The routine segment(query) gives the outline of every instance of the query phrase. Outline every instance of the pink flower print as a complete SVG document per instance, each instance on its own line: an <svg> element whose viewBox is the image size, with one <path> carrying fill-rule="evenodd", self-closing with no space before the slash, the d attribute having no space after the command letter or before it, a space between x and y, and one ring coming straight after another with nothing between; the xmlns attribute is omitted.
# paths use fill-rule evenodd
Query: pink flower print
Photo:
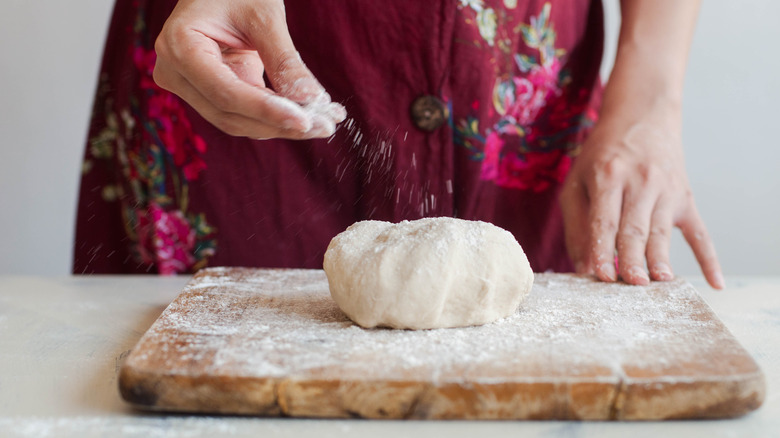
<svg viewBox="0 0 780 438"><path fill-rule="evenodd" d="M538 16L531 17L530 24L521 24L513 29L515 33L520 32L524 45L512 55L516 65L508 65L509 69L498 71L487 110L480 112L478 102L473 103L471 114L456 123L455 142L468 148L475 160L481 162L480 179L494 181L497 186L540 192L548 189L563 181L571 165L573 155L596 118L595 110L591 106L591 90L586 88L573 91L571 75L564 68L566 51L555 48L556 35L550 20L551 2L545 2Z"/></svg>
<svg viewBox="0 0 780 438"><path fill-rule="evenodd" d="M485 141L484 156L481 166L481 179L486 180L496 180L498 176L499 165L502 151L504 146L504 142L499 133L494 131L489 134Z"/></svg>
<svg viewBox="0 0 780 438"><path fill-rule="evenodd" d="M535 88L545 90L554 91L558 90L558 80L561 67L560 61L556 58L555 58L546 65L537 65L532 68L527 76L528 80L532 83Z"/></svg>
<svg viewBox="0 0 780 438"><path fill-rule="evenodd" d="M166 211L157 204L152 203L147 210L136 210L138 221L138 251L144 263L153 263L157 265L159 273L163 275L172 275L187 271L196 261L192 254L196 240L196 232L191 227L184 214L180 211Z"/></svg>
<svg viewBox="0 0 780 438"><path fill-rule="evenodd" d="M157 129L153 133L147 132L150 137L149 141L153 143L160 143L173 158L174 164L182 169L185 177L188 181L196 180L201 172L206 168L205 162L202 157L207 148L204 140L194 133L192 125L186 113L186 109L179 98L173 94L159 87L151 77L156 59L156 53L152 50L147 51L142 47L137 47L134 52L134 61L141 75L140 85L147 95L147 109L148 117L154 121Z"/></svg>
<svg viewBox="0 0 780 438"><path fill-rule="evenodd" d="M524 154L508 154L501 160L495 183L503 187L521 189L528 189L538 192L544 191L554 183L563 181L571 165L571 158L560 151L553 152L531 152Z"/></svg>
<svg viewBox="0 0 780 438"><path fill-rule="evenodd" d="M493 131L486 137L484 152L484 158L482 162L480 174L481 179L486 180L493 180L499 185L508 186L506 173L507 171L507 161L517 157L517 155L521 149L522 132L514 125L510 124L505 124L500 128Z"/></svg>
<svg viewBox="0 0 780 438"><path fill-rule="evenodd" d="M599 118L595 109L590 106L589 95L581 89L575 96L563 95L554 99L547 105L543 117L544 123L537 123L527 138L528 143L536 141L536 136L544 138L555 138L563 144L579 144L593 122Z"/></svg>
<svg viewBox="0 0 780 438"><path fill-rule="evenodd" d="M549 101L560 94L560 88L558 87L556 66L559 65L556 60L550 70L535 66L527 77L517 77L513 78L514 83L515 99L513 103L506 111L506 115L512 117L513 121L521 126L525 126L533 122L537 117L539 112L543 110Z"/></svg>

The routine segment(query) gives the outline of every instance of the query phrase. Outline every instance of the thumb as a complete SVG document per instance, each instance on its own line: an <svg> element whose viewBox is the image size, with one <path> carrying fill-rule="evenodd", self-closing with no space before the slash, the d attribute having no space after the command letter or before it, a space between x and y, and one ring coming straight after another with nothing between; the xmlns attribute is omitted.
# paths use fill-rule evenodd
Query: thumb
<svg viewBox="0 0 780 438"><path fill-rule="evenodd" d="M322 96L326 92L324 88L303 63L297 51L283 51L276 54L274 59L270 65L266 64L266 70L272 86L279 94L301 104L307 104L315 101Z"/></svg>
<svg viewBox="0 0 780 438"><path fill-rule="evenodd" d="M283 2L279 1L264 2L263 6L254 6L251 14L245 14L244 19L250 21L246 23L246 36L257 51L265 67L266 72L274 90L282 96L299 103L304 104L312 102L325 91L322 86L304 64L293 43L287 25Z"/></svg>

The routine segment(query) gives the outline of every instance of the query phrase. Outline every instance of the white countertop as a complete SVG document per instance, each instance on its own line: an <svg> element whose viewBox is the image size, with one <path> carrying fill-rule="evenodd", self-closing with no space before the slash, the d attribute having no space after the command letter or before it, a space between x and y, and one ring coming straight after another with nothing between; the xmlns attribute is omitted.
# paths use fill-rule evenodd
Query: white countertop
<svg viewBox="0 0 780 438"><path fill-rule="evenodd" d="M481 436L566 437L677 437L780 437L780 277L753 277L727 278L728 290L712 291L699 277L690 279L717 314L761 366L767 378L767 395L763 407L741 418L727 420L626 423L546 422L518 422L315 420L163 415L135 411L124 404L117 391L117 372L124 357L164 309L179 293L190 277L118 276L94 276L51 278L12 276L0 276L0 437L67 437L118 436L153 438L157 437L268 436L301 437L370 436L374 437L445 436L449 438Z"/></svg>

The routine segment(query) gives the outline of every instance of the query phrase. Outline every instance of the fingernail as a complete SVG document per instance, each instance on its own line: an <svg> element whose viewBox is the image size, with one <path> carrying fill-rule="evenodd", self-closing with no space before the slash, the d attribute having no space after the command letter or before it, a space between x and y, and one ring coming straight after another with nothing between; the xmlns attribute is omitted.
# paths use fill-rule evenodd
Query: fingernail
<svg viewBox="0 0 780 438"><path fill-rule="evenodd" d="M327 114L330 115L335 123L339 123L345 120L347 116L347 112L343 105L335 102L331 102L328 106L328 110Z"/></svg>
<svg viewBox="0 0 780 438"><path fill-rule="evenodd" d="M313 122L309 116L300 117L292 117L285 119L282 125L283 129L298 131L306 133L312 130L314 126Z"/></svg>
<svg viewBox="0 0 780 438"><path fill-rule="evenodd" d="M270 103L277 106L286 112L287 116L282 123L282 128L292 130L303 132L307 132L311 130L313 126L312 117L305 112L301 106L290 100L280 96L273 95L268 97Z"/></svg>
<svg viewBox="0 0 780 438"><path fill-rule="evenodd" d="M315 80L309 77L302 77L297 79L291 84L285 88L283 93L295 101L302 104L306 104L311 102L318 98L324 91L321 85Z"/></svg>
<svg viewBox="0 0 780 438"><path fill-rule="evenodd" d="M335 123L328 118L324 117L320 115L315 115L312 117L313 123L311 130L306 132L308 138L321 138L328 137L334 134L335 130Z"/></svg>
<svg viewBox="0 0 780 438"><path fill-rule="evenodd" d="M313 117L320 117L328 119L330 123L337 124L343 121L347 117L346 109L341 105L337 103L331 102L327 93L323 92L325 99L318 98L308 104L303 106L304 110Z"/></svg>
<svg viewBox="0 0 780 438"><path fill-rule="evenodd" d="M660 262L653 265L651 272L653 276L656 280L663 281L669 281L673 279L673 275L670 267L664 263Z"/></svg>
<svg viewBox="0 0 780 438"><path fill-rule="evenodd" d="M632 283L637 283L641 285L649 284L650 280L647 273L644 269L639 266L631 266L628 270L627 274L631 278L627 279Z"/></svg>
<svg viewBox="0 0 780 438"><path fill-rule="evenodd" d="M597 272L599 273L599 277L603 280L612 282L617 280L617 276L615 268L612 263L601 263L597 268Z"/></svg>
<svg viewBox="0 0 780 438"><path fill-rule="evenodd" d="M723 276L722 272L718 271L715 275L715 286L717 289L721 289L725 288L725 280Z"/></svg>

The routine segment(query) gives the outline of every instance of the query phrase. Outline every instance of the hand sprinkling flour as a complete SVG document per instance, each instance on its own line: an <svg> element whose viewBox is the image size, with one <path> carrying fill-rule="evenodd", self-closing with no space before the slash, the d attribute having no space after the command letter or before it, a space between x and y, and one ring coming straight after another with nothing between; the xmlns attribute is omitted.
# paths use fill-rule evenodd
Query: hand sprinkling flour
<svg viewBox="0 0 780 438"><path fill-rule="evenodd" d="M196 0L179 1L164 26L155 44L157 55L154 78L158 85L180 96L210 122L225 133L257 139L276 138L303 139L328 137L334 133L336 125L345 119L347 113L340 104L332 102L328 94L302 61L290 37L285 18L284 3L280 0L235 0L222 7L214 7L213 3ZM268 76L270 84L266 84L264 73Z"/></svg>

